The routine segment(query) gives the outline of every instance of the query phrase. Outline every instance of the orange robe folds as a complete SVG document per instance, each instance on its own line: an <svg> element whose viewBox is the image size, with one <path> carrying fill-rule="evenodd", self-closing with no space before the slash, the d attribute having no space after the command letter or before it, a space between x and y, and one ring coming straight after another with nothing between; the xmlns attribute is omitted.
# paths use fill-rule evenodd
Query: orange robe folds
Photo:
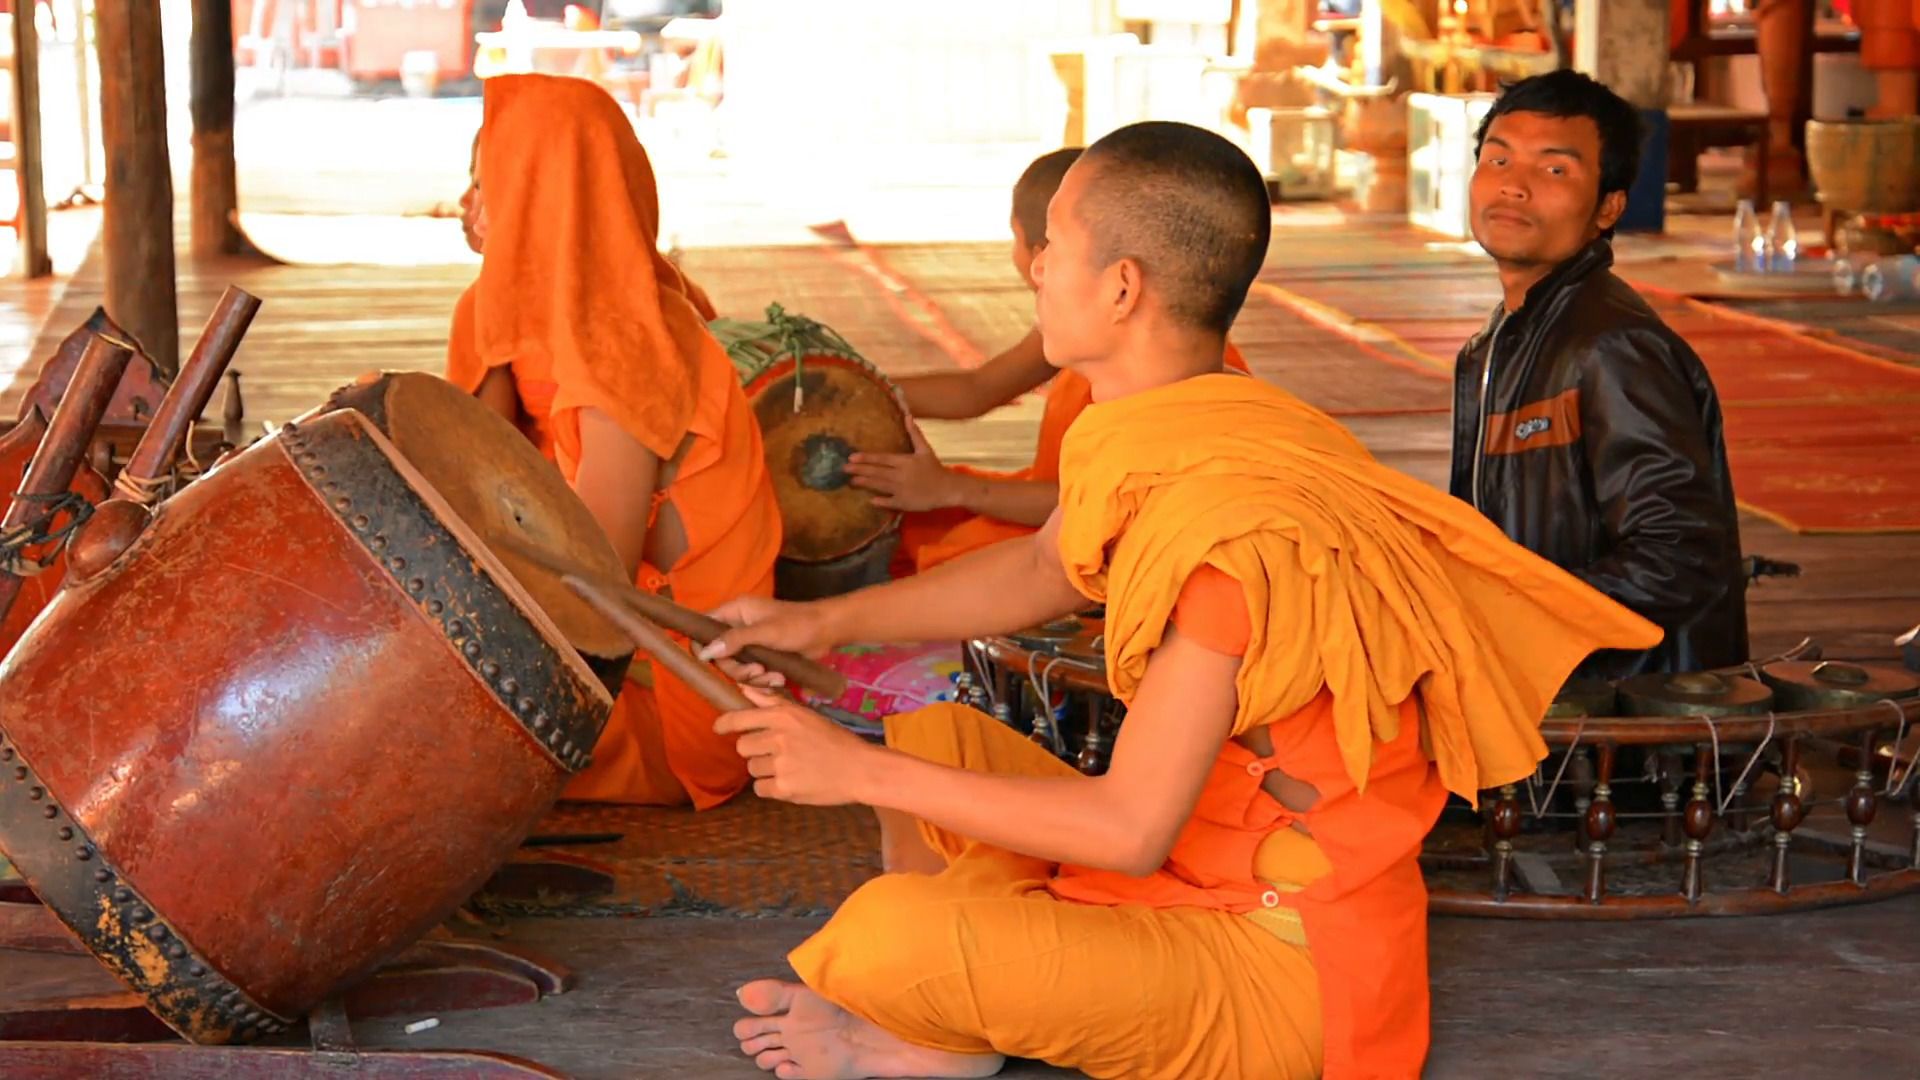
<svg viewBox="0 0 1920 1080"><path fill-rule="evenodd" d="M903 516L900 543L894 562L895 577L925 570L1001 541L1034 533L1035 527L973 514L957 507L940 510L910 513ZM1052 378L1046 397L1033 464L1025 468L1008 472L953 466L961 472L1002 479L1057 482L1060 474L1060 450L1067 431L1092 400L1092 388L1084 376L1063 369ZM1223 358L1228 369L1249 372L1244 355L1229 341Z"/></svg>
<svg viewBox="0 0 1920 1080"><path fill-rule="evenodd" d="M1469 507L1376 462L1341 426L1280 390L1249 379L1210 375L1088 408L1063 445L1060 557L1078 589L1106 606L1106 671L1115 697L1129 703L1170 623L1214 649L1242 655L1236 718L1192 813L1162 869L1144 877L1044 862L926 828L927 838L950 862L939 876L885 875L866 885L790 959L802 979L827 998L914 1043L955 1051L1034 1056L1099 1077L1417 1077L1427 1050L1426 905L1416 855L1449 790L1465 796L1527 776L1545 753L1538 720L1573 667L1595 648L1647 648L1660 630L1507 539ZM959 767L1022 775L1071 776L1072 771L983 715L947 704L888 720L889 741L902 750ZM1319 801L1296 816L1260 786L1270 768L1315 785ZM1263 726L1274 748L1264 759L1237 740Z"/></svg>
<svg viewBox="0 0 1920 1080"><path fill-rule="evenodd" d="M705 296L656 250L658 208L651 167L624 114L605 92L582 80L544 76L506 76L487 80L480 155L488 231L481 275L456 308L446 377L471 392L495 366L511 369L526 433L572 483L581 464L580 409L598 409L659 457L673 479L652 497L653 515L669 503L685 529L687 553L667 572L643 564L636 584L701 610L743 594L769 595L782 531L758 428L726 353L705 328L713 311ZM638 654L589 766L572 780L562 797L583 800L716 806L748 783L744 761L711 728L716 712L679 680Z"/></svg>

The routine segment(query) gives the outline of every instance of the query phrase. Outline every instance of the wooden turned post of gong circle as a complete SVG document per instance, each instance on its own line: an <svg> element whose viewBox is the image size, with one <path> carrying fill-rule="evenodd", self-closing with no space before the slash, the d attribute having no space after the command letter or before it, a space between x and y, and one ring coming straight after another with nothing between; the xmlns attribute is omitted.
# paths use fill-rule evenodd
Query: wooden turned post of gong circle
<svg viewBox="0 0 1920 1080"><path fill-rule="evenodd" d="M1493 838L1492 849L1493 895L1496 901L1506 901L1510 890L1515 837L1520 833L1521 815L1516 786L1509 784L1501 787L1488 818L1489 828Z"/></svg>
<svg viewBox="0 0 1920 1080"><path fill-rule="evenodd" d="M1584 817L1585 831L1588 837L1585 894L1589 903L1600 903L1605 894L1605 859L1610 839L1616 829L1616 814L1611 798L1611 787L1617 751L1613 743L1601 743L1597 749L1597 774L1593 797Z"/></svg>
<svg viewBox="0 0 1920 1080"><path fill-rule="evenodd" d="M1030 741L1052 752L1054 745L1051 734L1054 721L1049 700L1040 700L1034 708L1031 730L1028 737Z"/></svg>
<svg viewBox="0 0 1920 1080"><path fill-rule="evenodd" d="M1104 709L1102 698L1089 694L1087 704L1087 725L1086 736L1075 762L1076 768L1085 775L1095 776L1104 772L1108 763L1106 741L1100 725Z"/></svg>
<svg viewBox="0 0 1920 1080"><path fill-rule="evenodd" d="M1661 791L1660 799L1662 808L1661 843L1664 847L1675 848L1680 847L1682 840L1679 792L1682 781L1682 763L1679 755L1662 750L1656 757L1656 770Z"/></svg>
<svg viewBox="0 0 1920 1080"><path fill-rule="evenodd" d="M1018 706L1019 684L1010 677L1009 670L1004 664L995 663L991 675L993 691L992 697L994 718L1001 723L1011 725Z"/></svg>
<svg viewBox="0 0 1920 1080"><path fill-rule="evenodd" d="M1705 746L1696 747L1694 785L1683 815L1683 829L1687 837L1681 894L1690 902L1697 902L1702 895L1704 882L1703 863L1705 844L1712 831L1714 812L1709 796L1710 790L1708 779L1713 758L1711 749Z"/></svg>
<svg viewBox="0 0 1920 1080"><path fill-rule="evenodd" d="M1872 786L1872 765L1877 733L1870 730L1862 736L1859 752L1860 767L1855 776L1855 784L1849 793L1845 804L1847 816L1851 826L1851 848L1848 861L1848 877L1855 885L1864 886L1866 877L1865 852L1868 829L1876 816L1877 802Z"/></svg>
<svg viewBox="0 0 1920 1080"><path fill-rule="evenodd" d="M1736 778L1736 782L1728 794L1729 802L1725 815L1725 824L1731 832L1742 834L1748 832L1751 823L1749 819L1749 809L1742 800L1749 790L1747 780Z"/></svg>
<svg viewBox="0 0 1920 1080"><path fill-rule="evenodd" d="M1799 792L1797 779L1800 751L1799 737L1790 735L1782 745L1779 787L1771 802L1770 820L1774 829L1772 865L1768 884L1778 894L1785 895L1791 887L1788 857L1792 831L1805 817L1805 808Z"/></svg>
<svg viewBox="0 0 1920 1080"><path fill-rule="evenodd" d="M1596 778L1591 755L1583 748L1575 747L1569 749L1568 773L1570 786L1574 793L1575 827L1573 840L1576 851L1583 850L1590 839L1586 829L1586 819L1595 795Z"/></svg>

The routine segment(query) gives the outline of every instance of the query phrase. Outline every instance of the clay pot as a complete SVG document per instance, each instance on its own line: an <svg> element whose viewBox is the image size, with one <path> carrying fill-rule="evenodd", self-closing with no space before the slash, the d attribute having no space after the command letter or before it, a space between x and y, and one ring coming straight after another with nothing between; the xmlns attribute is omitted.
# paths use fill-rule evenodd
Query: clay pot
<svg viewBox="0 0 1920 1080"><path fill-rule="evenodd" d="M1808 121L1806 132L1808 166L1821 201L1830 208L1861 213L1909 213L1920 209L1920 117L1885 120Z"/></svg>

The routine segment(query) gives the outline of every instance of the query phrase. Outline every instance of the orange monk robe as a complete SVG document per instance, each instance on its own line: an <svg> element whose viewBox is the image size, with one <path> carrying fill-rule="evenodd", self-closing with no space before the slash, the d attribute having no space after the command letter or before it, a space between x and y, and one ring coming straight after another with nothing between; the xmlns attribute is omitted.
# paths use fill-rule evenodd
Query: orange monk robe
<svg viewBox="0 0 1920 1080"><path fill-rule="evenodd" d="M1375 462L1344 428L1280 390L1250 379L1211 374L1087 409L1063 446L1060 552L1070 578L1088 598L1106 603L1106 670L1115 696L1128 703L1170 622L1215 650L1242 655L1234 737L1264 726L1274 751L1262 759L1237 740L1226 741L1166 864L1146 877L1044 862L926 828L927 840L950 861L941 875L885 875L860 888L824 928L789 957L800 977L823 996L911 1042L950 1051L1035 1057L1102 1077L1417 1077L1427 1048L1426 905L1416 856L1449 791L1465 796L1527 776L1546 752L1538 720L1572 668L1595 648L1647 648L1660 630L1507 539L1468 506ZM1071 769L980 713L946 704L888 720L894 747L958 767L1032 776L1073 776ZM1270 768L1315 785L1318 802L1296 816L1260 786Z"/></svg>
<svg viewBox="0 0 1920 1080"><path fill-rule="evenodd" d="M1036 527L970 513L957 507L909 514L903 516L900 543L893 565L896 576L919 572L990 545L1037 531ZM967 474L1013 480L1058 481L1060 474L1060 449L1067 432L1082 411L1092 403L1092 387L1085 377L1064 369L1052 378L1045 400L1034 459L1029 467L1007 472L953 466ZM1231 342L1226 343L1224 361L1227 368L1242 372L1250 372L1243 355Z"/></svg>
<svg viewBox="0 0 1920 1080"><path fill-rule="evenodd" d="M686 533L687 553L667 572L643 564L635 584L701 610L742 594L769 595L782 532L759 429L725 352L705 328L713 310L703 294L657 251L658 208L651 167L625 116L606 93L580 79L507 75L487 81L480 151L488 230L481 277L460 301L450 339L448 379L474 391L493 367L511 368L525 431L572 483L581 464L580 409L597 408L657 456L674 477L653 499L650 528L662 505L671 505ZM567 786L563 798L713 807L748 783L745 763L711 727L717 712L680 681L638 654L589 766Z"/></svg>

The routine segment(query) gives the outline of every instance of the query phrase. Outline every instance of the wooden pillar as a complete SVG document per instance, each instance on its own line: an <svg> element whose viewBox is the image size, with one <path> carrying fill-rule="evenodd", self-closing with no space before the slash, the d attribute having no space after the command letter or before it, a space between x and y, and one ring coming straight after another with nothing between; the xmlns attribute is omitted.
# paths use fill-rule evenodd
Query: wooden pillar
<svg viewBox="0 0 1920 1080"><path fill-rule="evenodd" d="M1790 192L1802 188L1804 125L1811 116L1812 88L1813 0L1760 0L1755 10L1757 52L1768 106L1769 126L1768 148L1756 167L1766 169L1772 190Z"/></svg>
<svg viewBox="0 0 1920 1080"><path fill-rule="evenodd" d="M235 65L232 42L232 0L193 0L190 54L192 135L191 216L191 251L197 257L238 254L249 248L237 224L237 184L233 134L235 111Z"/></svg>
<svg viewBox="0 0 1920 1080"><path fill-rule="evenodd" d="M38 37L33 3L15 3L12 21L13 66L12 71L12 133L19 198L18 211L19 267L23 276L31 278L51 276L52 268L48 252L42 155L38 57Z"/></svg>
<svg viewBox="0 0 1920 1080"><path fill-rule="evenodd" d="M146 353L170 379L179 369L172 189L167 140L162 32L158 0L115 0L96 7L103 142L106 156L105 202L102 233L106 267L106 307L110 317L135 337Z"/></svg>
<svg viewBox="0 0 1920 1080"><path fill-rule="evenodd" d="M1328 48L1324 36L1314 34L1310 28L1317 5L1313 0L1244 0L1237 8L1240 41L1248 43L1251 68L1238 85L1231 118L1237 123L1246 123L1246 110L1257 107L1274 108L1301 107L1313 104L1319 99L1314 88L1295 74L1295 67L1322 65L1328 58Z"/></svg>

